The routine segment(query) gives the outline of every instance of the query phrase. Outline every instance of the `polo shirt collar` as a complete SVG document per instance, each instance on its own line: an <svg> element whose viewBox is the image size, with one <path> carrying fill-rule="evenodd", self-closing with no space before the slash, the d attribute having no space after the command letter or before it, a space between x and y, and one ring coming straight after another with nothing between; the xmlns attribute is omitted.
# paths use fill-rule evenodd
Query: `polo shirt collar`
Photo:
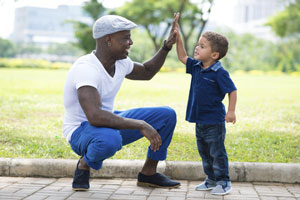
<svg viewBox="0 0 300 200"><path fill-rule="evenodd" d="M215 63L211 66L210 65L211 70L215 71L215 72L219 70L221 67L221 63L222 62L218 61Z"/></svg>
<svg viewBox="0 0 300 200"><path fill-rule="evenodd" d="M218 61L210 66L209 68L203 70L203 68L202 70L203 64L200 60L199 65L201 67L202 71L210 71L211 70L216 72L217 71L222 67L221 64L221 63L222 62Z"/></svg>

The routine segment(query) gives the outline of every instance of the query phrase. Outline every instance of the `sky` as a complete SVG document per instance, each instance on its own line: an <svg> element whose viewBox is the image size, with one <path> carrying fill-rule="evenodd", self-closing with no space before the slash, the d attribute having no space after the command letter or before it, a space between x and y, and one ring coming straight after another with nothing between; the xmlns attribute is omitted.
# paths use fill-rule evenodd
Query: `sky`
<svg viewBox="0 0 300 200"><path fill-rule="evenodd" d="M87 0L16 0L18 1L12 0L0 0L0 37L4 38L8 38L13 31L14 19L14 9L18 7L27 6L45 7L50 8L55 8L59 5L81 5ZM213 8L209 19L215 21L216 23L221 22L229 27L232 20L232 16L231 14L233 9L233 5L236 0L215 0L215 4ZM126 0L101 0L104 6L108 8L114 8L122 6ZM226 15L224 15L224 10L226 10ZM197 2L197 0L192 1Z"/></svg>

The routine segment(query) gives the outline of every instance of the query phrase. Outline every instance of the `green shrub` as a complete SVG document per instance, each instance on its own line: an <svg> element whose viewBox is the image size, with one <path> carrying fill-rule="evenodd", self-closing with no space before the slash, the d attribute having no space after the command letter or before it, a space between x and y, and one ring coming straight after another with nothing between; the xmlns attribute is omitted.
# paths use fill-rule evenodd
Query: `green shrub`
<svg viewBox="0 0 300 200"><path fill-rule="evenodd" d="M283 72L279 71L267 71L266 74L269 75L274 75L279 76L285 74Z"/></svg>
<svg viewBox="0 0 300 200"><path fill-rule="evenodd" d="M299 77L300 76L300 72L291 72L293 73L289 73L293 76L298 76Z"/></svg>
<svg viewBox="0 0 300 200"><path fill-rule="evenodd" d="M264 75L264 71L258 70L250 70L248 73L248 74L253 75Z"/></svg>
<svg viewBox="0 0 300 200"><path fill-rule="evenodd" d="M47 69L69 69L71 65L72 64L67 63L57 62L52 62L54 63L45 60L29 59L23 59L15 58L11 59L7 58L0 58L0 68L28 68Z"/></svg>

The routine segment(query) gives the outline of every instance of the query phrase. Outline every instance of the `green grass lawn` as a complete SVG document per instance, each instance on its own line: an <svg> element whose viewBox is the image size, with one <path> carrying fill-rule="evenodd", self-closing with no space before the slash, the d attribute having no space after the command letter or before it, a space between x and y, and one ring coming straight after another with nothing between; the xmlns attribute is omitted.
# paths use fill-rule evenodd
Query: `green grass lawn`
<svg viewBox="0 0 300 200"><path fill-rule="evenodd" d="M230 161L269 162L300 162L300 77L285 76L249 75L231 75L238 89L238 100L236 113L238 122L234 125L227 123L226 147ZM79 158L73 152L65 140L62 133L62 125L64 112L62 94L64 82L67 71L61 70L6 69L1 68L0 74L0 157L49 158ZM185 112L190 80L190 76L183 73L160 73L150 81L132 81L126 80L122 86L115 103L115 109L122 110L135 107L156 106L168 105L176 110L178 123L168 153L168 160L195 161L201 160L196 147L194 125L185 121ZM119 159L145 159L148 143L147 139L143 139L125 147L112 158ZM227 108L227 96L224 102Z"/></svg>

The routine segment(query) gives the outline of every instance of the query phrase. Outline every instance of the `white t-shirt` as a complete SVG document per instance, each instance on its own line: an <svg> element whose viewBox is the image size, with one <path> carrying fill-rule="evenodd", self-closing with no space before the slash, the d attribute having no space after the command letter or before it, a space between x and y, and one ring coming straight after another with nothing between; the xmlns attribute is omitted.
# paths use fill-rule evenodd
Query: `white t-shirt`
<svg viewBox="0 0 300 200"><path fill-rule="evenodd" d="M63 93L64 104L65 110L65 116L63 126L63 132L66 139L70 141L72 134L80 125L83 121L87 121L86 115L82 109L79 102L77 93L77 89L83 86L91 86L96 88L101 98L102 105L101 109L112 112L113 111L114 101L116 95L120 88L121 84L125 77L127 75L131 73L133 69L133 63L129 57L125 59L121 60L117 60L115 64L115 73L113 77L109 75L101 63L95 55L93 51L92 53L81 57L75 62L69 71L67 75Z"/></svg>

